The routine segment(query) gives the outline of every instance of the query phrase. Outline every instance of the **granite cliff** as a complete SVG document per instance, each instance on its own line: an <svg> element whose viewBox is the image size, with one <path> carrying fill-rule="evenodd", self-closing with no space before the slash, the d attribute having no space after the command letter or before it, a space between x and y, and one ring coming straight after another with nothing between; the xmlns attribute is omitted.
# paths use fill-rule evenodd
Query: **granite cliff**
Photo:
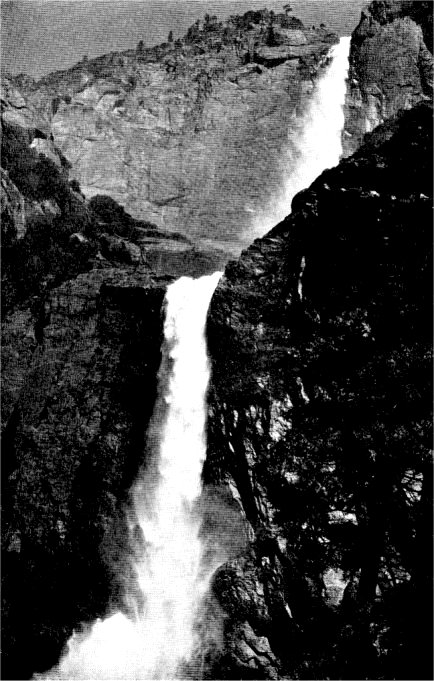
<svg viewBox="0 0 434 681"><path fill-rule="evenodd" d="M394 114L424 98L419 55L426 55L429 27L415 11L416 4L403 19L385 2L370 5L374 35L401 27L419 66L411 74L412 97L402 100L392 93L389 108L359 150L294 198L291 215L229 265L213 299L207 327L214 374L209 396L209 450L204 472L205 531L223 531L232 517L240 535L214 579L204 640L208 648L202 662L204 678L431 678L432 466L429 456L431 419L431 304L432 110L427 103ZM261 155L261 173L274 180L281 130L302 107L333 36L305 30L288 17L271 21L255 14L220 27L210 16L203 25L194 25L182 42L89 60L37 83L20 76L4 87L2 205L4 295L7 291L3 328L3 677L22 679L53 666L73 628L120 607L128 573L126 520L130 486L146 456L145 433L154 402L162 332L162 301L170 275L199 274L221 267L221 253L199 251L182 234L167 236L160 226L187 230L188 210L201 212L193 192L199 174L210 187L206 200L216 208L207 225L231 221L242 234L244 222L226 214L227 183L236 182L232 202L241 194L228 144L232 129L244 172L254 154ZM143 150L152 200L142 197L135 149ZM354 130L353 85L350 81L347 126L358 146L367 124ZM189 186L179 187L180 156L189 159ZM361 66L360 26L352 46L353 70ZM364 94L356 108L362 121L371 110ZM111 165L123 144L128 151L120 167ZM364 38L367 64L376 43ZM252 197L260 190L246 170ZM264 130L272 133L267 143L258 140ZM218 158L220 141L228 159Z"/></svg>
<svg viewBox="0 0 434 681"><path fill-rule="evenodd" d="M245 232L255 211L261 208L282 181L282 170L277 162L288 139L281 129L290 131L296 127L296 118L302 115L316 76L337 36L324 29L307 29L295 18L262 10L232 17L224 24L209 16L192 26L182 40L147 49L140 42L136 49L83 61L67 71L54 73L35 83L18 78L29 99L49 125L56 144L71 164L70 176L78 181L85 195L106 194L115 199L134 217L192 237L219 243L229 252L249 244Z"/></svg>
<svg viewBox="0 0 434 681"><path fill-rule="evenodd" d="M429 604L432 534L431 387L432 107L421 105L394 118L369 135L358 152L318 178L311 187L294 197L291 215L227 267L211 303L208 325L209 346L213 362L213 375L209 398L208 456L204 474L207 483L227 485L240 505L251 540L248 551L221 567L214 579L214 593L227 615L225 647L216 660L219 678L430 678L432 621Z"/></svg>
<svg viewBox="0 0 434 681"><path fill-rule="evenodd" d="M209 450L204 472L207 524L215 527L222 498L232 497L231 513L220 520L223 531L236 507L244 528L235 555L215 573L206 639L209 649L203 660L204 678L430 678L430 605L432 502L430 348L432 159L431 108L423 104L378 127L355 155L320 176L311 187L294 198L291 215L229 265L213 299L207 327L214 374L209 396ZM3 440L3 608L4 675L22 679L53 665L73 627L122 605L123 580L128 578L125 514L129 488L142 461L146 427L154 402L161 341L161 307L166 285L164 279L150 281L149 275L117 267L83 273L48 292L37 332L28 309L16 309L5 326L6 392L13 395Z"/></svg>
<svg viewBox="0 0 434 681"><path fill-rule="evenodd" d="M360 22L352 35L346 109L346 123L343 139L345 152L347 156L359 147L365 133L370 131L402 109L410 109L422 100L431 101L433 92L433 50L432 2L401 0L373 1L362 14Z"/></svg>

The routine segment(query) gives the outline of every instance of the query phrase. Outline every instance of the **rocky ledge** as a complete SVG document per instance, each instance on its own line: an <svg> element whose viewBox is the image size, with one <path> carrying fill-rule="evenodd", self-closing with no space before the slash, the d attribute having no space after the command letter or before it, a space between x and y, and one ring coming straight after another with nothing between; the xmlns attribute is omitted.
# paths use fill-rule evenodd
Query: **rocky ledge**
<svg viewBox="0 0 434 681"><path fill-rule="evenodd" d="M240 506L251 541L247 550L217 572L213 590L228 618L223 649L214 659L218 678L407 678L407 674L429 679L431 638L430 593L432 517L431 411L432 175L432 108L421 105L377 128L357 153L325 173L293 199L291 215L243 253L239 261L229 264L212 300L208 322L208 339L213 369L209 399L208 452L204 480L226 486Z"/></svg>

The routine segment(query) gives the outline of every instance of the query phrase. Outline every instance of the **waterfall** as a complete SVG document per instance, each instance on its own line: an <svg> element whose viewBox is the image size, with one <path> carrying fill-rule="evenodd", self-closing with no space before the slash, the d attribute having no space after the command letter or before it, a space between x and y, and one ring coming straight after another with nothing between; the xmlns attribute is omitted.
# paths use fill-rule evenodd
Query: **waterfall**
<svg viewBox="0 0 434 681"><path fill-rule="evenodd" d="M207 590L212 570L204 568L201 558L200 524L194 507L201 491L201 472L205 456L206 394L210 371L207 356L205 334L206 315L211 297L221 275L217 273L194 280L184 276L168 287L165 302L164 342L159 377L161 398L155 406L154 423L161 434L155 455L155 471L151 465L152 476L145 471L134 492L137 519L144 542L135 566L140 590L134 606L135 615L130 618L121 613L96 622L89 635L74 634L69 641L66 655L49 675L40 678L69 680L174 679L183 661L188 661L195 648L195 621L200 603Z"/></svg>
<svg viewBox="0 0 434 681"><path fill-rule="evenodd" d="M338 44L332 47L329 55L331 60L324 73L317 82L307 107L295 131L291 129L287 150L281 162L283 181L281 190L255 218L249 232L251 239L261 237L289 214L293 197L300 191L306 188L326 169L337 165L342 154L342 143L341 138L344 125L344 108L346 89L346 81L349 65L350 37L343 37Z"/></svg>
<svg viewBox="0 0 434 681"><path fill-rule="evenodd" d="M194 507L201 490L201 470L205 455L206 395L209 373L204 332L209 301L221 275L216 273L196 280L184 277L169 286L166 296L163 357L160 372L160 397L155 408L153 427L159 438L155 462L135 486L134 497L137 519L143 541L135 546L138 588L130 599L130 618L120 612L103 620L97 620L89 633L74 633L67 645L67 653L48 675L33 677L69 681L173 679L182 672L182 663L192 655L196 644L194 627L200 603L208 588L212 570L203 566L198 520ZM316 85L296 138L284 162L285 182L281 193L257 219L251 236L261 236L288 214L293 196L308 185L326 168L337 164L342 153L341 136L344 120L343 109L348 68L349 38L343 38L331 51L331 63ZM302 296L303 259L301 265L298 295Z"/></svg>

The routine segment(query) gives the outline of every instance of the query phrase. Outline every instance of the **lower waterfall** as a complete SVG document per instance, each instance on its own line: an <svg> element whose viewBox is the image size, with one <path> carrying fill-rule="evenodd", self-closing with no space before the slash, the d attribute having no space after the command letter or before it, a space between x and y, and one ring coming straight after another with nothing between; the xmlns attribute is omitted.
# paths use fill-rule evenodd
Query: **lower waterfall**
<svg viewBox="0 0 434 681"><path fill-rule="evenodd" d="M137 483L134 494L137 519L143 540L135 565L139 588L135 602L131 603L134 614L130 619L121 613L96 622L89 635L74 634L69 641L66 655L48 675L40 678L71 680L176 679L181 664L188 661L195 647L194 628L198 607L207 590L212 570L205 568L202 559L202 546L199 536L200 522L194 507L201 491L201 473L205 456L206 394L210 371L208 363L205 335L206 317L210 299L222 273L217 273L194 280L183 276L168 287L165 300L164 342L160 372L160 395L154 416L161 434L155 451L155 470Z"/></svg>
<svg viewBox="0 0 434 681"><path fill-rule="evenodd" d="M67 645L67 653L47 675L35 675L34 679L91 680L113 680L175 679L182 676L182 663L188 661L195 648L195 624L198 608L208 588L212 569L203 565L198 519L193 508L201 490L201 472L205 454L206 394L209 375L205 336L206 315L211 298L221 274L215 273L196 280L184 277L169 286L166 295L165 337L160 375L160 397L154 417L160 434L155 469L136 485L134 492L136 513L144 550L138 550L135 567L139 588L129 599L130 618L120 612L103 620L97 620L88 634L74 633ZM263 235L289 213L291 200L296 193L307 186L326 168L336 165L342 152L341 135L344 122L343 109L348 62L349 38L343 38L331 51L332 60L322 78L317 82L307 111L303 117L295 157L286 160L286 177L284 189L252 227L252 239Z"/></svg>

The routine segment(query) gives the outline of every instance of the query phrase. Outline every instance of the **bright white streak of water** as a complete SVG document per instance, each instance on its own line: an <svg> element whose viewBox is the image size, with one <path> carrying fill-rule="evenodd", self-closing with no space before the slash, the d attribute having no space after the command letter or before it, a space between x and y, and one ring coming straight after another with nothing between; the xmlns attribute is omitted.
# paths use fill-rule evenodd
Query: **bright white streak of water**
<svg viewBox="0 0 434 681"><path fill-rule="evenodd" d="M272 197L268 206L257 215L250 231L252 239L263 236L289 214L293 197L300 191L306 188L326 169L337 165L342 154L341 136L344 125L344 107L346 90L346 81L349 65L350 37L343 37L337 45L333 46L330 53L331 61L324 74L317 82L306 110L304 113L297 132L291 135L293 142L282 162L284 182L280 195Z"/></svg>
<svg viewBox="0 0 434 681"><path fill-rule="evenodd" d="M194 512L194 504L201 492L201 472L205 456L206 394L210 372L207 355L205 335L206 316L210 300L221 274L217 272L196 280L183 277L169 286L166 295L165 338L160 379L164 383L165 418L162 425L156 487L152 495L146 484L137 486L136 503L138 519L146 544L146 552L136 566L141 594L144 598L144 609L137 603L135 620L131 620L121 613L95 623L87 638L75 633L69 641L67 654L46 678L68 680L109 680L174 679L181 662L189 659L195 645L194 626L198 607L209 586L210 570L204 571L201 561L202 549L199 533L199 520ZM152 503L141 503L140 490L152 497Z"/></svg>
<svg viewBox="0 0 434 681"><path fill-rule="evenodd" d="M194 624L198 605L209 584L210 572L201 573L201 545L198 535L198 522L191 508L200 491L200 475L205 453L204 433L206 408L206 389L209 376L204 331L207 309L220 275L216 274L196 280L182 278L168 288L165 328L166 347L174 364L167 394L168 410L161 443L160 478L153 501L151 513L137 501L139 522L149 549L137 566L140 588L146 602L144 613L137 603L135 620L129 619L121 613L95 623L89 636L74 634L69 641L67 654L48 676L35 678L68 681L111 681L174 678L180 661L188 658L194 647ZM283 191L254 222L252 237L262 236L287 215L294 195L308 186L325 168L336 166L342 153L341 134L344 123L343 109L348 68L349 38L343 38L331 51L332 61L317 84L301 124L296 144L296 159L289 153L284 165L285 185ZM301 270L299 292L302 297Z"/></svg>

